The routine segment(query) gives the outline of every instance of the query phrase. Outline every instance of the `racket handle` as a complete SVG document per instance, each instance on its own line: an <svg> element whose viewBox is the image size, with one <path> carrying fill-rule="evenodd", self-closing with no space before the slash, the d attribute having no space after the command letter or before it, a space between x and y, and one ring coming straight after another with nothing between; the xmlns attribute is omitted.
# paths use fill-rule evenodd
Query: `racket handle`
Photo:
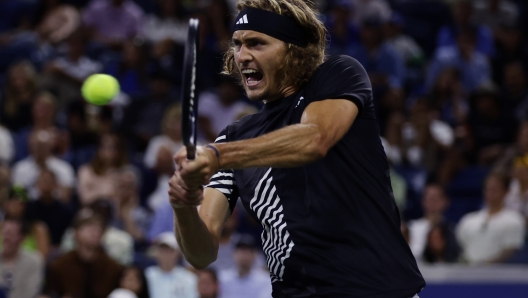
<svg viewBox="0 0 528 298"><path fill-rule="evenodd" d="M196 155L196 147L193 145L186 145L187 155L187 159L190 160L194 160Z"/></svg>

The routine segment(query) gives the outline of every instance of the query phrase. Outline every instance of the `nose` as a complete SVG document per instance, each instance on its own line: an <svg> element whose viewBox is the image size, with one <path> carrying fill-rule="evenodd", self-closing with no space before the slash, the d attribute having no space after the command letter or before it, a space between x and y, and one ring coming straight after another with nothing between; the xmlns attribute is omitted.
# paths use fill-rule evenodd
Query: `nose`
<svg viewBox="0 0 528 298"><path fill-rule="evenodd" d="M245 45L241 45L238 51L237 60L238 64L241 65L247 64L249 62L253 59L253 55L252 57L251 52Z"/></svg>

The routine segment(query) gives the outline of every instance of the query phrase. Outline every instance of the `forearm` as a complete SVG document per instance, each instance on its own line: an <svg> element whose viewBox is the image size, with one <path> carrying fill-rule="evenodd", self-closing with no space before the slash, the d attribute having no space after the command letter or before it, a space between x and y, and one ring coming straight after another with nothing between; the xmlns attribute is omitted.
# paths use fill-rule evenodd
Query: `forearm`
<svg viewBox="0 0 528 298"><path fill-rule="evenodd" d="M506 249L502 251L498 254L498 255L491 259L488 263L502 263L510 259L518 250L516 249Z"/></svg>
<svg viewBox="0 0 528 298"><path fill-rule="evenodd" d="M217 255L218 245L206 225L200 217L196 207L184 207L182 208L173 208L175 221L174 222L174 231L182 252L189 263L199 270L203 269L216 260Z"/></svg>
<svg viewBox="0 0 528 298"><path fill-rule="evenodd" d="M321 133L316 125L306 124L295 124L253 139L234 142L215 144L220 154L219 163L221 169L236 169L252 167L294 167L303 165L318 160L326 155L326 151Z"/></svg>

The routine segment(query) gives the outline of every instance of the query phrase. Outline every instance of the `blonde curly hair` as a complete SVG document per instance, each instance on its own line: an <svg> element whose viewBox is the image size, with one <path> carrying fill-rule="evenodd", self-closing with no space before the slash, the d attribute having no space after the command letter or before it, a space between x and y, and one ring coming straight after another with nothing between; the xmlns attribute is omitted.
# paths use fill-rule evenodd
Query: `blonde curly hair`
<svg viewBox="0 0 528 298"><path fill-rule="evenodd" d="M311 1L295 0L239 0L237 4L237 9L239 12L247 8L252 8L270 11L290 18L302 27L309 35L310 41L307 47L300 47L286 42L287 49L282 66L278 71L279 82L282 82L282 87L292 86L298 90L308 81L317 67L324 62L325 58L326 40L326 30L324 25L319 18L319 14L315 8L315 4ZM224 58L224 66L222 74L233 76L241 79L241 75L238 70L234 56L235 50L234 45L231 45Z"/></svg>

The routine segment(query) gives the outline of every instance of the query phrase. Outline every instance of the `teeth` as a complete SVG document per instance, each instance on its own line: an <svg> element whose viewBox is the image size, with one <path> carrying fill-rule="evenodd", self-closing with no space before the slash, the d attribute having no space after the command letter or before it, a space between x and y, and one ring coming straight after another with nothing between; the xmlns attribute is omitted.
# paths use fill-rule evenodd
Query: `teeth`
<svg viewBox="0 0 528 298"><path fill-rule="evenodd" d="M244 74L248 74L257 73L257 71L253 69L246 69L241 72Z"/></svg>

